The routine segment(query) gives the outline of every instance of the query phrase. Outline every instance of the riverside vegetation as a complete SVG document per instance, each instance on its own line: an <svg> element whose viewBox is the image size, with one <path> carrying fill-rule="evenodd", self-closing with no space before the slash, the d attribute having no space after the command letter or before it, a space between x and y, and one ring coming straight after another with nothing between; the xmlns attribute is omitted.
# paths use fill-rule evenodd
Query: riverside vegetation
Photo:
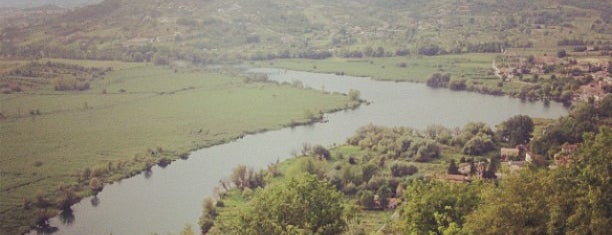
<svg viewBox="0 0 612 235"><path fill-rule="evenodd" d="M552 120L535 122L526 116L515 116L497 126L496 132L483 123L471 123L462 128L452 130L439 126L431 126L421 131L405 128L389 128L370 125L362 128L343 145L327 149L321 146L304 145L301 156L269 165L267 169L258 171L239 165L229 178L220 182L215 198L206 198L199 224L204 234L416 234L428 233L437 234L565 234L570 233L591 234L603 234L611 229L610 169L612 138L611 120L612 95L599 103L582 104L572 109L570 116ZM511 173L505 164L500 163L498 148L528 143L531 138L548 140L547 149L559 149L558 142L580 143L579 149L571 155L572 163L551 169L547 167L555 165L552 156L535 160L524 169ZM571 126L582 126L576 133L543 131L572 122ZM445 174L463 174L461 183L446 182ZM582 122L595 123L587 127ZM466 169L459 173L459 167Z"/></svg>
<svg viewBox="0 0 612 235"><path fill-rule="evenodd" d="M176 0L172 1L104 0L88 6L66 9L46 6L30 9L0 9L0 45L0 136L1 140L0 233L24 231L36 224L44 227L46 219L85 196L100 190L103 185L140 172L156 164L164 165L193 149L222 143L249 133L299 124L319 119L321 112L353 107L360 101L355 91L348 97L264 82L260 77L242 78L227 70L201 69L210 65L239 64L362 76L383 80L422 82L430 86L500 95L505 94L528 100L554 100L570 105L576 102L595 102L610 93L612 12L608 0L577 0L499 1L495 0L387 1L318 0L288 3L280 0ZM582 142L583 132L596 132L603 119L586 112L577 112L583 115L566 117L545 126L535 120L535 136L530 143L532 150L550 159L563 143ZM482 146L489 150L504 144L487 134L463 143L441 143L417 136L424 149L435 150L438 146L442 158L427 156L421 160L447 161L450 153L482 155ZM329 189L307 180L295 179L296 184ZM431 163L414 162L420 175ZM577 105L578 109L594 112L595 107ZM410 157L420 160L419 147ZM390 214L382 210L377 218ZM79 5L88 1L70 1Z"/></svg>

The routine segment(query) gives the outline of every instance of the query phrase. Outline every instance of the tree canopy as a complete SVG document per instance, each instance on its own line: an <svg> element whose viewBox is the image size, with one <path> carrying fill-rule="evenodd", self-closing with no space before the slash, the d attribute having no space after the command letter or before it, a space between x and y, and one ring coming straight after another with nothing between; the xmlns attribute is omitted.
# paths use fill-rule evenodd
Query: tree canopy
<svg viewBox="0 0 612 235"><path fill-rule="evenodd" d="M502 123L498 129L497 133L502 140L508 142L512 146L529 143L531 136L531 134L534 128L534 124L532 120L529 116L523 115L517 115L512 117L506 121Z"/></svg>
<svg viewBox="0 0 612 235"><path fill-rule="evenodd" d="M339 234L345 230L346 226L343 214L343 206L341 194L328 182L320 181L314 175L304 175L303 177L293 178L278 184L273 184L257 191L246 209L240 212L239 225L231 229L234 234Z"/></svg>

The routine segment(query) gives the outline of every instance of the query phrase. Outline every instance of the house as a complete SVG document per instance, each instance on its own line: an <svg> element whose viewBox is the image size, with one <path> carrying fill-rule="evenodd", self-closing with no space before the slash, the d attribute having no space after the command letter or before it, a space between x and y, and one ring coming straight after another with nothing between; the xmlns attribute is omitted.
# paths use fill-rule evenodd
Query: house
<svg viewBox="0 0 612 235"><path fill-rule="evenodd" d="M574 144L570 144L566 143L561 146L561 153L565 154L569 154L577 150L578 145Z"/></svg>
<svg viewBox="0 0 612 235"><path fill-rule="evenodd" d="M501 148L500 151L500 156L502 161L507 161L513 159L515 159L519 157L520 152L518 148Z"/></svg>
<svg viewBox="0 0 612 235"><path fill-rule="evenodd" d="M531 152L526 152L525 157L525 161L531 163L533 162L535 158L535 154Z"/></svg>
<svg viewBox="0 0 612 235"><path fill-rule="evenodd" d="M561 146L561 151L558 153L554 155L554 161L556 165L561 165L565 166L571 163L572 159L571 154L577 150L578 146L577 144L570 144L566 143Z"/></svg>

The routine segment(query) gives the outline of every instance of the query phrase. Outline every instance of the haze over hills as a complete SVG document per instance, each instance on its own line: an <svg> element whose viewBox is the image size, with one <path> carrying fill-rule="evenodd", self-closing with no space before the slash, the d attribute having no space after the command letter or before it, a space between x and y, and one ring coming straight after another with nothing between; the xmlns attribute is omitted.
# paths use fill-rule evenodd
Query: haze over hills
<svg viewBox="0 0 612 235"><path fill-rule="evenodd" d="M215 62L239 59L262 59L296 57L317 58L329 56L328 52L345 57L359 57L365 47L382 48L373 55L383 56L395 54L398 50L429 55L472 52L498 52L505 47L526 48L555 46L562 39L587 41L592 44L611 45L611 11L607 0L578 1L572 0L518 1L472 0L449 1L350 1L346 0L295 2L275 0L249 0L209 1L179 0L175 1L107 0L97 4L77 9L44 24L22 27L6 27L2 32L3 40L0 46L0 57L29 57L33 55L82 59L116 59L130 61L151 60L155 54L173 59L190 59L194 62Z"/></svg>

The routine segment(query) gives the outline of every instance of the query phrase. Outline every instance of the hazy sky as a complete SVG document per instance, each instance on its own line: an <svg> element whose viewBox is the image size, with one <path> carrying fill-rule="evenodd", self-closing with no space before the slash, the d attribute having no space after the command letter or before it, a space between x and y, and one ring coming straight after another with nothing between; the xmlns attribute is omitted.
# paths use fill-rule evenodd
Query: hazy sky
<svg viewBox="0 0 612 235"><path fill-rule="evenodd" d="M24 8L35 7L50 4L65 7L72 7L81 6L94 3L100 2L103 0L0 0L0 7L11 7Z"/></svg>

